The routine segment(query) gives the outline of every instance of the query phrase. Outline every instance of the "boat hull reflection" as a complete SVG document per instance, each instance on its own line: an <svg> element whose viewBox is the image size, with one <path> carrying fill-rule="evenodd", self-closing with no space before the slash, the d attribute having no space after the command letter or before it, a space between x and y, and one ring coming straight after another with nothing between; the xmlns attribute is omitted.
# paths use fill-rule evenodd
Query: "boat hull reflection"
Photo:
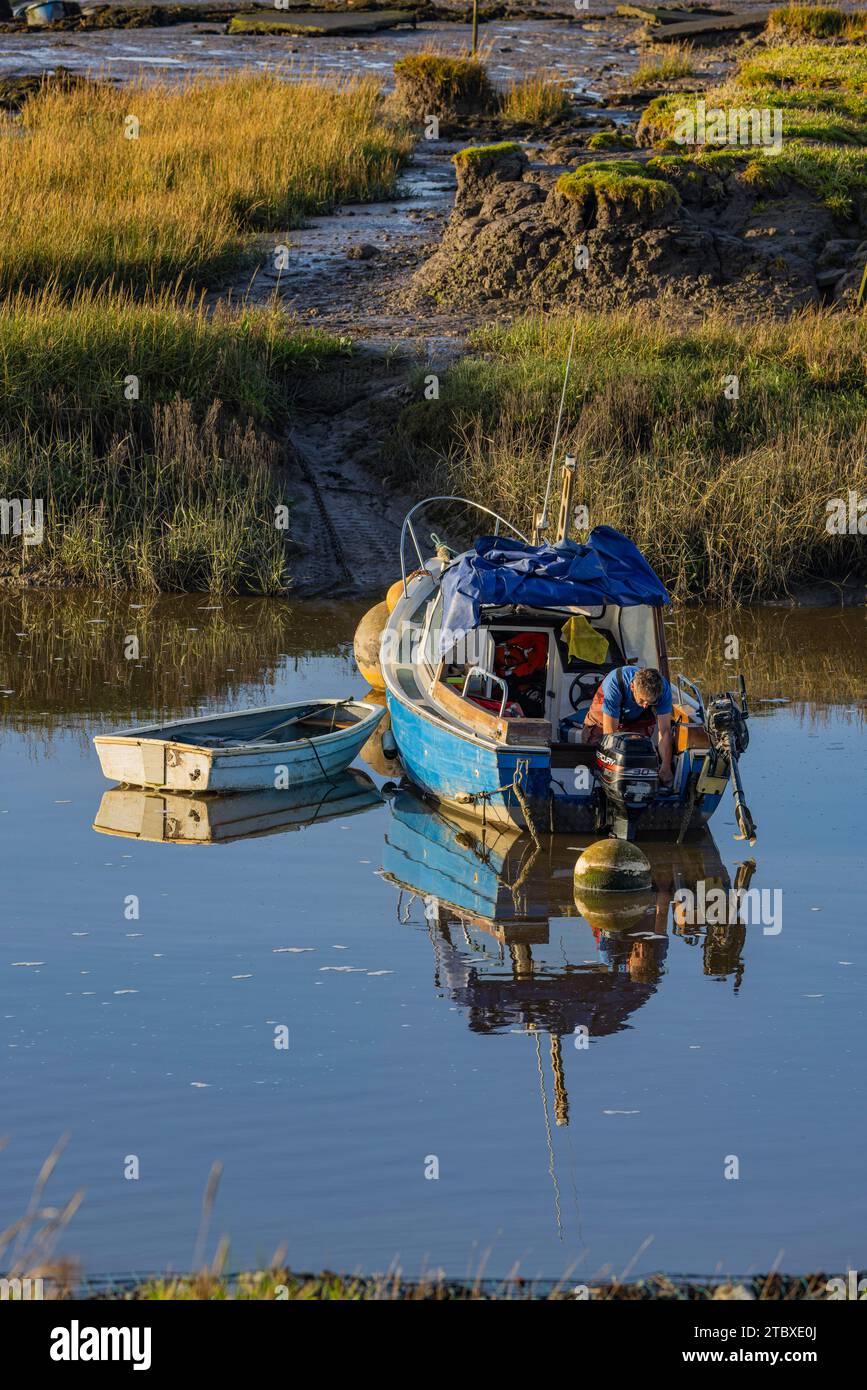
<svg viewBox="0 0 867 1390"><path fill-rule="evenodd" d="M711 835L689 844L642 842L652 868L652 888L648 893L587 902L574 898L573 866L589 839L550 836L537 847L527 836L497 828L484 834L476 823L462 822L425 803L414 792L400 790L392 800L383 861L384 878L421 900L435 947L437 982L468 1015L471 1030L489 1032L516 1029L544 1030L556 1037L586 1027L589 1037L617 1033L661 985L671 933L702 949L702 971L740 984L743 926L709 927L688 927L674 899L679 888L695 889L699 881L728 890L730 879Z"/></svg>

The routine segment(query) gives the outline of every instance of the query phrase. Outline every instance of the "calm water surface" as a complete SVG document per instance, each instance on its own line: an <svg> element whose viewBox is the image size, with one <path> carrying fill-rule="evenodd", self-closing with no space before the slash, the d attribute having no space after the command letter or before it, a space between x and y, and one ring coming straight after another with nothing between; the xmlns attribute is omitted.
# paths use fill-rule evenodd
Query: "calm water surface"
<svg viewBox="0 0 867 1390"><path fill-rule="evenodd" d="M675 887L702 878L728 883L744 856L727 799L713 823L716 843L653 855L655 896L638 937L581 915L572 898L573 841L565 836L532 859L523 840L479 841L405 794L378 796L386 778L361 762L351 795L302 827L291 804L268 823L275 833L194 846L135 838L161 824L178 836L180 820L108 797L89 736L163 711L176 714L362 690L350 656L358 607L189 599L145 603L37 594L0 600L0 840L3 868L0 969L3 1070L0 1229L22 1214L41 1163L63 1133L70 1137L46 1196L59 1204L80 1188L86 1195L60 1244L89 1274L190 1267L210 1165L225 1164L209 1238L230 1237L232 1267L267 1258L282 1244L295 1268L382 1269L397 1258L409 1274L431 1264L447 1271L589 1276L602 1270L692 1272L801 1271L864 1267L865 1247L863 1035L865 965L862 814L866 672L863 613L679 612L668 631L675 664L715 689L732 670L719 659L725 635L738 634L755 710L744 774L759 833L753 887L783 890L783 930L680 928L669 905ZM205 805L196 833L232 834ZM140 637L140 662L124 659L124 636ZM139 1157L140 1179L124 1179L127 1156ZM589 1028L590 1048L575 1048L575 1027ZM729 1155L739 1158L739 1180L723 1177ZM273 1046L278 1026L288 1029L288 1049Z"/></svg>

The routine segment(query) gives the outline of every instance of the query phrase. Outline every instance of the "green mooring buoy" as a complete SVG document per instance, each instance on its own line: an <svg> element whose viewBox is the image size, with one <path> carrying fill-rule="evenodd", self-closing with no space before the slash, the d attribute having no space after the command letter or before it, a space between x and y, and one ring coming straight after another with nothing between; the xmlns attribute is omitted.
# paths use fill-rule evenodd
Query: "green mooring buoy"
<svg viewBox="0 0 867 1390"><path fill-rule="evenodd" d="M626 892L646 891L652 884L651 864L644 854L634 843L614 838L597 841L588 847L579 857L574 870L574 890L583 896L589 893Z"/></svg>

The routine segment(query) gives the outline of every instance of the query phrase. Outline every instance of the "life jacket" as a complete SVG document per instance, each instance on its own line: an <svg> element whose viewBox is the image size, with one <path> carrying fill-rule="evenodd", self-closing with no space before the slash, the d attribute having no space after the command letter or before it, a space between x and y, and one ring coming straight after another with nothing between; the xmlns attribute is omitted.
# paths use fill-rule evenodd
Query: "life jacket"
<svg viewBox="0 0 867 1390"><path fill-rule="evenodd" d="M548 653L548 640L546 634L526 632L516 634L497 646L495 650L494 671L500 677L510 676L524 680L546 666Z"/></svg>
<svg viewBox="0 0 867 1390"><path fill-rule="evenodd" d="M649 735L655 730L657 717L655 704L647 708L638 719L624 720L621 715L626 701L626 691L624 685L622 668L616 668L617 680L620 697L620 717L618 723L619 730ZM603 683L600 683L593 698L583 725L585 730L602 726L604 696Z"/></svg>

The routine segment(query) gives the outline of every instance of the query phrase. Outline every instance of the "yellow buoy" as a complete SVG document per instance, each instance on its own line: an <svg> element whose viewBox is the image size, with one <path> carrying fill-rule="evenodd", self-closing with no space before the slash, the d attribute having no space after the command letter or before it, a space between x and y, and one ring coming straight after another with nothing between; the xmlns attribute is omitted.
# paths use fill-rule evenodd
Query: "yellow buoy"
<svg viewBox="0 0 867 1390"><path fill-rule="evenodd" d="M374 690L384 691L385 687L380 664L380 645L382 634L389 616L387 603L382 601L369 610L360 621L354 636L354 652L356 663L363 677Z"/></svg>
<svg viewBox="0 0 867 1390"><path fill-rule="evenodd" d="M399 601L404 595L404 582L402 577L393 583L389 588L386 595L386 602L389 614L393 612ZM425 570L421 569L416 569L407 575L406 580L407 587L417 576L425 574Z"/></svg>
<svg viewBox="0 0 867 1390"><path fill-rule="evenodd" d="M393 611L404 592L404 583L402 578L394 582L388 589L385 600L389 614Z"/></svg>

